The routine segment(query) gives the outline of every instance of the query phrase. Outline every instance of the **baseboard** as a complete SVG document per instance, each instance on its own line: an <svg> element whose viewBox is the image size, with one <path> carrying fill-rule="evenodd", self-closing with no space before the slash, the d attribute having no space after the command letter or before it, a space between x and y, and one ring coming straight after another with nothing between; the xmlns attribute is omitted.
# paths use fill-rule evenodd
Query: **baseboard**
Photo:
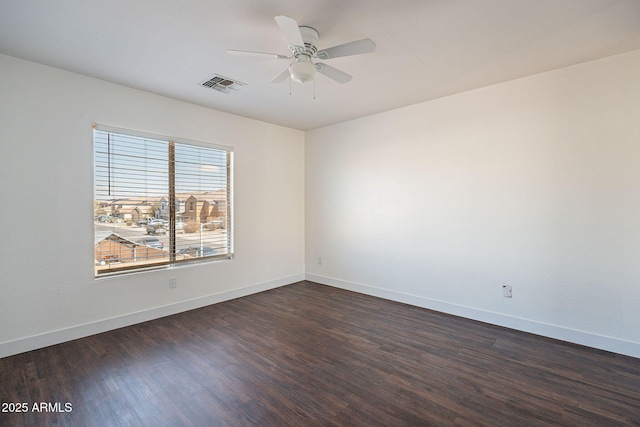
<svg viewBox="0 0 640 427"><path fill-rule="evenodd" d="M470 319L563 341L620 354L633 357L640 358L640 343L632 342L586 332L501 314L427 298L388 290L371 286L313 274L306 273L306 280L343 289L390 300Z"/></svg>
<svg viewBox="0 0 640 427"><path fill-rule="evenodd" d="M0 358L29 351L104 332L171 315L233 299L264 291L304 280L304 275L300 274L266 282L175 303L107 319L87 323L6 342L0 343Z"/></svg>
<svg viewBox="0 0 640 427"><path fill-rule="evenodd" d="M19 339L0 343L0 358L9 356L120 328L245 296L305 280L412 305L491 324L547 337L633 357L640 358L640 344L632 342L549 324L543 323L422 297L313 274L301 274L231 290L116 317L74 326Z"/></svg>

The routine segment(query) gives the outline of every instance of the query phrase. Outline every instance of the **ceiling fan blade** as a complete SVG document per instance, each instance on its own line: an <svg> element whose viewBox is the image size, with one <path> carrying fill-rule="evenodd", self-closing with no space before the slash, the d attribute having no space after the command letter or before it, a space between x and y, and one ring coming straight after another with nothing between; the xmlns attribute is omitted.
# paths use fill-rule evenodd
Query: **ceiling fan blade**
<svg viewBox="0 0 640 427"><path fill-rule="evenodd" d="M290 72L288 67L270 81L275 84L284 82L286 79L290 77Z"/></svg>
<svg viewBox="0 0 640 427"><path fill-rule="evenodd" d="M276 16L274 18L279 26L287 41L290 46L299 46L304 48L304 43L298 24L294 19L284 16Z"/></svg>
<svg viewBox="0 0 640 427"><path fill-rule="evenodd" d="M354 41L324 49L317 53L315 56L324 60L329 59L372 52L375 51L376 45L371 39L366 38L360 40Z"/></svg>
<svg viewBox="0 0 640 427"><path fill-rule="evenodd" d="M352 78L352 76L337 69L328 65L319 62L316 66L317 71L322 74L326 76L339 83L345 83L349 82Z"/></svg>
<svg viewBox="0 0 640 427"><path fill-rule="evenodd" d="M234 55L242 56L265 57L277 59L291 59L293 56L287 56L278 54L262 52L258 52L238 50L228 49L227 53Z"/></svg>

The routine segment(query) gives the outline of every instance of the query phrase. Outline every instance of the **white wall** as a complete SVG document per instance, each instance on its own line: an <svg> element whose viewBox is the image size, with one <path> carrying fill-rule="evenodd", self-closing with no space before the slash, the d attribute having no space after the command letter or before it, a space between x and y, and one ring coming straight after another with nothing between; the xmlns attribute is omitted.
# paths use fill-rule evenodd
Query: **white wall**
<svg viewBox="0 0 640 427"><path fill-rule="evenodd" d="M306 138L306 269L308 279L536 333L640 357L640 78L640 51L635 51L312 131ZM502 298L502 284L513 286L513 299Z"/></svg>
<svg viewBox="0 0 640 427"><path fill-rule="evenodd" d="M297 281L304 278L304 133L223 113L5 56L0 56L0 201L0 357L22 351ZM93 229L92 122L154 133L234 146L235 152L235 260L97 280L93 278ZM169 277L177 278L178 288L169 290Z"/></svg>

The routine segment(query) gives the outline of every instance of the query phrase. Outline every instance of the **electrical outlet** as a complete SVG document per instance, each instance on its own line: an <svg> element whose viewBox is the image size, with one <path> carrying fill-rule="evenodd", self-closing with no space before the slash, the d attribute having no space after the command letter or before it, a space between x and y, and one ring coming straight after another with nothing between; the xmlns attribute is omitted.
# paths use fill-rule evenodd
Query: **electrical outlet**
<svg viewBox="0 0 640 427"><path fill-rule="evenodd" d="M176 288L177 286L177 279L175 278L170 278L169 281L169 288L172 289Z"/></svg>
<svg viewBox="0 0 640 427"><path fill-rule="evenodd" d="M318 265L322 265L322 257L318 257L317 259L317 263Z"/></svg>
<svg viewBox="0 0 640 427"><path fill-rule="evenodd" d="M508 285L503 285L503 297L508 298L512 298L512 287Z"/></svg>

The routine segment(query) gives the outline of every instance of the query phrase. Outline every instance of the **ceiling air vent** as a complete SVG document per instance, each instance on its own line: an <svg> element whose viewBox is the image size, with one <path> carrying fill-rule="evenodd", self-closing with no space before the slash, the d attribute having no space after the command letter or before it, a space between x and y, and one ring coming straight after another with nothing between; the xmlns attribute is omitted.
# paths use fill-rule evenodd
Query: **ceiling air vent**
<svg viewBox="0 0 640 427"><path fill-rule="evenodd" d="M201 86L213 89L219 92L225 93L229 93L233 91L237 91L241 87L247 84L226 77L215 74L214 76L207 80L201 83Z"/></svg>

